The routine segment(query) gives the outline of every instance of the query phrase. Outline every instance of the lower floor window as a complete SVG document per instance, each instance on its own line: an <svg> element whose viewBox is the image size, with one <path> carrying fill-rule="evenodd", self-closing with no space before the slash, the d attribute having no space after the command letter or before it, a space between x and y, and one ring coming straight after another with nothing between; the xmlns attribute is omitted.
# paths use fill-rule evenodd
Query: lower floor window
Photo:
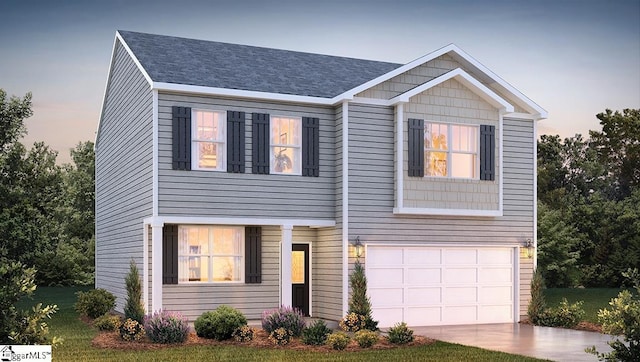
<svg viewBox="0 0 640 362"><path fill-rule="evenodd" d="M178 242L179 246L178 259L179 282L243 282L244 258L244 228L234 227L183 225L179 227Z"/></svg>

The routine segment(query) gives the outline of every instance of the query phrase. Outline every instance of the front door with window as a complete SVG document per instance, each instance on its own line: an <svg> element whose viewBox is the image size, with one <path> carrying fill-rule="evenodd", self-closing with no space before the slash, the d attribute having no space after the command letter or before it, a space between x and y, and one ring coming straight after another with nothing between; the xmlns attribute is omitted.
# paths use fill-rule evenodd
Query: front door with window
<svg viewBox="0 0 640 362"><path fill-rule="evenodd" d="M305 316L309 316L309 244L293 244L292 247L291 267L292 295L292 307L300 309L304 314Z"/></svg>

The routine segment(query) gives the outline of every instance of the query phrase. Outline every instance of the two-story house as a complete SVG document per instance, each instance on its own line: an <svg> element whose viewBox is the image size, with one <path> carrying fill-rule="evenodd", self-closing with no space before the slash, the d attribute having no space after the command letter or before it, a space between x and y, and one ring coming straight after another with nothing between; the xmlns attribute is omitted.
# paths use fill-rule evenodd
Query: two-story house
<svg viewBox="0 0 640 362"><path fill-rule="evenodd" d="M338 320L346 313L349 294L348 274L357 258L365 265L374 317L385 327L404 320L411 325L437 325L518 321L526 312L535 254L536 224L536 121L546 117L546 111L455 45L449 45L406 64L391 63L121 31L116 34L96 142L96 285L117 295L117 310L122 310L126 295L124 281L131 258L140 266L144 284L143 302L147 311L165 310L180 311L192 321L203 312L224 304L237 308L250 319L259 319L262 311L290 304L319 319Z"/></svg>

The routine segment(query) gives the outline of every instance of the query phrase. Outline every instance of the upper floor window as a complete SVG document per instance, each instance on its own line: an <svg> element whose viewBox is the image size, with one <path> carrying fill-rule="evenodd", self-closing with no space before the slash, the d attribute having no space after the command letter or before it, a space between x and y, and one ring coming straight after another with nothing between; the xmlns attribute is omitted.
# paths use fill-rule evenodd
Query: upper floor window
<svg viewBox="0 0 640 362"><path fill-rule="evenodd" d="M270 156L270 173L279 174L288 174L301 175L301 141L302 135L301 128L301 118L297 117L286 117L272 116L270 120L271 133Z"/></svg>
<svg viewBox="0 0 640 362"><path fill-rule="evenodd" d="M478 157L479 153L478 134L478 126L457 125L425 122L424 129L424 142L425 176L433 176L478 179Z"/></svg>
<svg viewBox="0 0 640 362"><path fill-rule="evenodd" d="M184 226L180 225L178 231L178 268L179 282L239 282L243 281L244 261L244 229L239 227L199 226L194 225Z"/></svg>
<svg viewBox="0 0 640 362"><path fill-rule="evenodd" d="M192 153L195 157L192 158L192 167L195 169L204 169L224 171L226 168L226 148L225 144L226 140L226 112L201 110L193 110L192 119L193 124Z"/></svg>

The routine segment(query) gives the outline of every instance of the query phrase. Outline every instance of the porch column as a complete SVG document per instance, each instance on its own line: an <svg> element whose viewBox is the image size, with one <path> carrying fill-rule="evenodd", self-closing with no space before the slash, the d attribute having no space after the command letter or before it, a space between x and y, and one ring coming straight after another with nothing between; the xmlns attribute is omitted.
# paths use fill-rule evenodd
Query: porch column
<svg viewBox="0 0 640 362"><path fill-rule="evenodd" d="M291 271L292 234L293 225L281 225L281 230L282 234L281 251L281 305L290 306L292 305L292 294Z"/></svg>
<svg viewBox="0 0 640 362"><path fill-rule="evenodd" d="M163 271L162 267L163 253L162 247L163 227L163 223L151 223L152 231L152 280L151 311L147 312L159 312L162 308L162 277Z"/></svg>

